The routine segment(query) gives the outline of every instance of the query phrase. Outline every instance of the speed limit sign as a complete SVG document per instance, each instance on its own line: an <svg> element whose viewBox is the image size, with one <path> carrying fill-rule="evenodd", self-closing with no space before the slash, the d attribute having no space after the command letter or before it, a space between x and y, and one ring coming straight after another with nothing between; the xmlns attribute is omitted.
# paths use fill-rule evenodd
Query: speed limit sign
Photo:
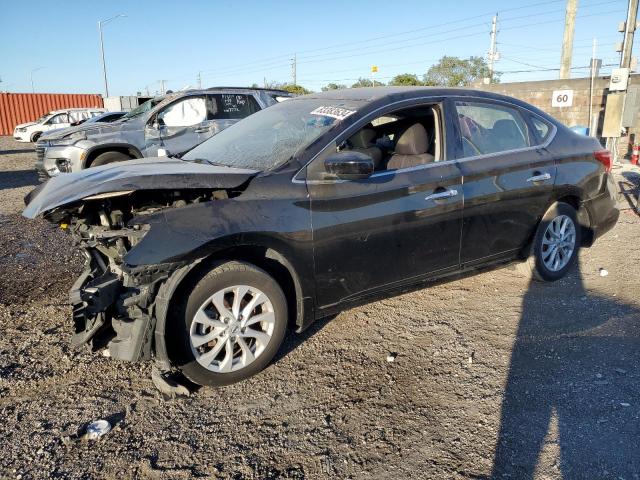
<svg viewBox="0 0 640 480"><path fill-rule="evenodd" d="M551 107L567 107L572 106L573 98L573 90L555 90L552 94L552 102Z"/></svg>

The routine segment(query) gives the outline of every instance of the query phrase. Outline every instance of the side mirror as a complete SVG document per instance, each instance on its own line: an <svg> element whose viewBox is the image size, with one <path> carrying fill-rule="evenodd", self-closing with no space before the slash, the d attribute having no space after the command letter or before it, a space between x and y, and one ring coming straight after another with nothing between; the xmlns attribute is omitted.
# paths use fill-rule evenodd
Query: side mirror
<svg viewBox="0 0 640 480"><path fill-rule="evenodd" d="M372 158L364 153L353 151L342 151L330 155L325 160L325 167L326 171L340 179L349 180L365 179L371 176L374 171L374 163Z"/></svg>

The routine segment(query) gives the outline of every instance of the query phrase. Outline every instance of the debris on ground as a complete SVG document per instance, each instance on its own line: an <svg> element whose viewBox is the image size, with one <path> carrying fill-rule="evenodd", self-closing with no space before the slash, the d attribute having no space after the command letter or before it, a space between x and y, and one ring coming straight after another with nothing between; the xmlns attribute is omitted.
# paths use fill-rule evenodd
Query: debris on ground
<svg viewBox="0 0 640 480"><path fill-rule="evenodd" d="M97 440L99 439L111 431L111 424L106 420L101 419L90 423L86 428L83 438L87 440Z"/></svg>

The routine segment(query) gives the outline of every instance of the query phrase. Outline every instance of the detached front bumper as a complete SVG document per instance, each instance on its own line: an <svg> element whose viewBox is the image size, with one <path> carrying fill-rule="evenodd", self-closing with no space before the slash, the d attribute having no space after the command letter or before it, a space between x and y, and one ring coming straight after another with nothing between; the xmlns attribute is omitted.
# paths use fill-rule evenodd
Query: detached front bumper
<svg viewBox="0 0 640 480"><path fill-rule="evenodd" d="M88 250L87 254L89 258L86 269L71 288L69 295L72 306L74 329L72 344L76 348L88 343L94 350L107 347L112 358L134 362L151 358L153 334L155 327L155 299L159 285L180 265L170 264L131 268L123 267L123 271L116 273L101 262L99 254Z"/></svg>

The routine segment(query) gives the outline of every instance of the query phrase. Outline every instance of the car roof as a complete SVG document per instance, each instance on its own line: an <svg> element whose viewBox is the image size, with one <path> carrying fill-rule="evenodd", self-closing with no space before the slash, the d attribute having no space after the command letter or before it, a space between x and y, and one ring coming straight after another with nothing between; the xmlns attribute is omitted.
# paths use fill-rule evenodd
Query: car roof
<svg viewBox="0 0 640 480"><path fill-rule="evenodd" d="M54 114L67 112L74 111L101 111L106 112L106 109L103 107L87 107L83 108L70 108L55 110L48 113L50 114Z"/></svg>
<svg viewBox="0 0 640 480"><path fill-rule="evenodd" d="M324 99L332 101L360 101L364 103L391 103L396 101L413 99L427 96L458 97L468 96L508 102L535 112L546 118L551 117L534 106L516 98L492 92L468 88L454 87L386 86L384 87L373 87L349 88L313 93L293 98L291 101L306 99Z"/></svg>

